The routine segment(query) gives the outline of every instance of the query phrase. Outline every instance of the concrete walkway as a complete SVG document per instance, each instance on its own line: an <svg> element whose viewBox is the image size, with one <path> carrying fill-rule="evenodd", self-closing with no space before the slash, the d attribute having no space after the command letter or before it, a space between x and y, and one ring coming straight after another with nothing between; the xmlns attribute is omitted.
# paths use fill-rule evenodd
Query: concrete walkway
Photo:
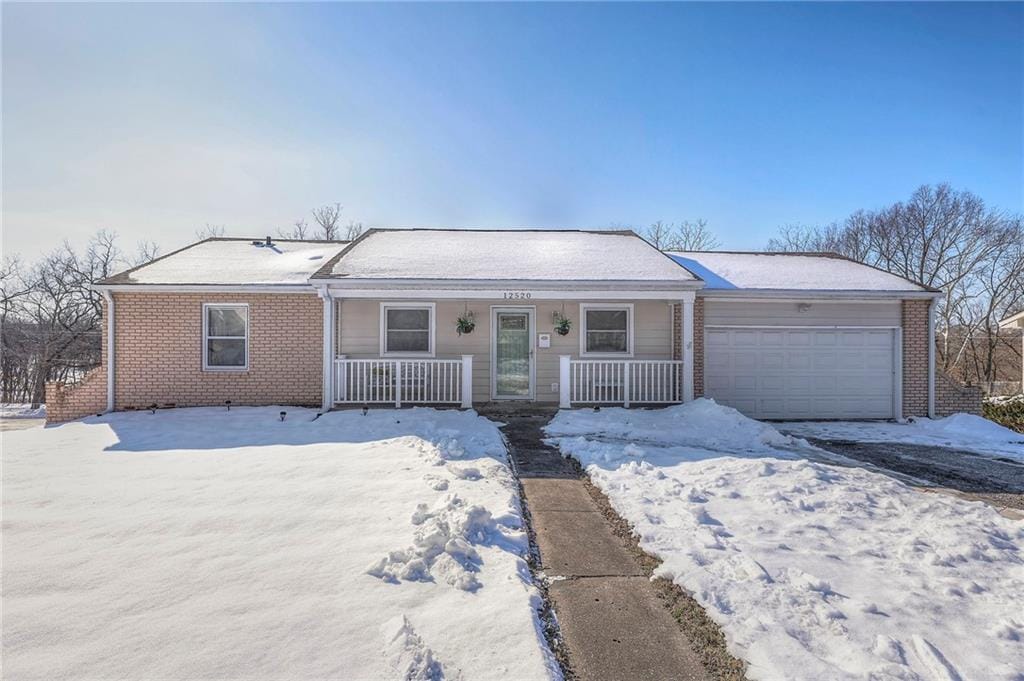
<svg viewBox="0 0 1024 681"><path fill-rule="evenodd" d="M554 412L498 412L488 415L507 424L503 430L510 443L511 455L524 490L524 499L540 551L541 566L549 581L548 590L574 674L584 680L631 680L709 679L697 656L632 553L618 537L587 490L576 466L541 441L542 429Z"/></svg>

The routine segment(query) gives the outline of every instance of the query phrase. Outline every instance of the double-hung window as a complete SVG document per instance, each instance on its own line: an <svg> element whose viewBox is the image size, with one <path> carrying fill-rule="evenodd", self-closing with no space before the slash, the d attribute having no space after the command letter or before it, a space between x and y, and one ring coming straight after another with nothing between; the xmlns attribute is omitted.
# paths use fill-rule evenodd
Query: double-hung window
<svg viewBox="0 0 1024 681"><path fill-rule="evenodd" d="M386 356L434 356L434 305L394 304L381 304L381 355Z"/></svg>
<svg viewBox="0 0 1024 681"><path fill-rule="evenodd" d="M248 366L248 304L203 304L203 367L207 370L246 370Z"/></svg>
<svg viewBox="0 0 1024 681"><path fill-rule="evenodd" d="M631 356L633 352L633 306L627 305L582 304L581 309L582 328L581 333L581 354L596 356Z"/></svg>

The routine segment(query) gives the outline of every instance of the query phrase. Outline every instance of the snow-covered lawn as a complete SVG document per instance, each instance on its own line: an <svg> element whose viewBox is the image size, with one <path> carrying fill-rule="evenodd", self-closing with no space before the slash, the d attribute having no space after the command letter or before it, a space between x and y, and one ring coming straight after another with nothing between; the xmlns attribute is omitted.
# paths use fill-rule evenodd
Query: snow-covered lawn
<svg viewBox="0 0 1024 681"><path fill-rule="evenodd" d="M330 413L313 422L314 411L290 408L283 423L276 408L235 408L128 413L3 434L3 661L5 678L228 678L265 679L504 678L545 679L556 676L537 618L539 599L523 556L527 550L517 493L497 426L471 412L417 410Z"/></svg>
<svg viewBox="0 0 1024 681"><path fill-rule="evenodd" d="M33 409L32 404L16 403L0 403L0 418L45 418L46 414L45 404Z"/></svg>
<svg viewBox="0 0 1024 681"><path fill-rule="evenodd" d="M935 420L925 418L909 420L905 423L885 422L796 422L779 425L785 432L802 437L867 442L889 442L953 448L982 454L1015 458L1024 461L1024 436L983 417L962 413Z"/></svg>
<svg viewBox="0 0 1024 681"><path fill-rule="evenodd" d="M619 409L561 412L547 430L563 452L578 458L618 512L635 526L642 548L664 560L658 572L692 593L725 632L730 652L749 662L748 677L767 680L912 679L1021 679L1024 665L1024 523L1007 520L985 505L917 491L884 475L807 460L803 455L817 455L806 444L706 399L662 410L634 411Z"/></svg>

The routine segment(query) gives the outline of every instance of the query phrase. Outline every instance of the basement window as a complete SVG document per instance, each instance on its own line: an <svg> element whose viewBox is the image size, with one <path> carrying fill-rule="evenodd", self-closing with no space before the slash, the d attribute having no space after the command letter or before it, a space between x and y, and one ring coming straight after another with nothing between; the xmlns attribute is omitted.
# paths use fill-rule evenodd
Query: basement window
<svg viewBox="0 0 1024 681"><path fill-rule="evenodd" d="M230 370L240 371L248 369L248 304L204 304L203 309L204 318L203 327L204 356L203 365L204 370Z"/></svg>

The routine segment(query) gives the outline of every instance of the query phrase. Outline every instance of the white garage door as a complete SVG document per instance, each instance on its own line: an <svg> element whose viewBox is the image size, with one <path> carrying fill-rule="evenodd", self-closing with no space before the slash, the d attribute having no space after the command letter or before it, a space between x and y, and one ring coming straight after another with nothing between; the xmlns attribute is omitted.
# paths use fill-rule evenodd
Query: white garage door
<svg viewBox="0 0 1024 681"><path fill-rule="evenodd" d="M754 418L769 419L802 419L893 418L895 414L895 332L891 330L771 328L709 328L705 332L705 394Z"/></svg>

